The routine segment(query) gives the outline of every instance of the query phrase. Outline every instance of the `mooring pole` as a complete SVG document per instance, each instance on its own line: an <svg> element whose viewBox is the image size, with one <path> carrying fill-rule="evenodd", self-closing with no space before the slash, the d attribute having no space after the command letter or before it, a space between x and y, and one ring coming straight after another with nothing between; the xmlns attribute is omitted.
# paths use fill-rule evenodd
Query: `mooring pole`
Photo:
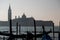
<svg viewBox="0 0 60 40"><path fill-rule="evenodd" d="M16 24L16 35L18 35L18 21Z"/></svg>
<svg viewBox="0 0 60 40"><path fill-rule="evenodd" d="M3 37L3 40L5 40L5 37Z"/></svg>
<svg viewBox="0 0 60 40"><path fill-rule="evenodd" d="M21 25L19 23L19 36L21 33Z"/></svg>
<svg viewBox="0 0 60 40"><path fill-rule="evenodd" d="M9 40L13 40L12 33L12 21L10 17L9 24L10 24L9 27L10 31L10 35L8 39Z"/></svg>
<svg viewBox="0 0 60 40"><path fill-rule="evenodd" d="M60 21L59 23L59 31L58 36L58 40L60 40Z"/></svg>
<svg viewBox="0 0 60 40"><path fill-rule="evenodd" d="M12 34L12 20L10 18L10 34Z"/></svg>
<svg viewBox="0 0 60 40"><path fill-rule="evenodd" d="M54 22L53 25L53 40L55 40L54 29Z"/></svg>
<svg viewBox="0 0 60 40"><path fill-rule="evenodd" d="M36 23L34 19L34 27L35 39L36 40Z"/></svg>
<svg viewBox="0 0 60 40"><path fill-rule="evenodd" d="M45 33L45 29L43 24L42 26L43 30L43 35Z"/></svg>
<svg viewBox="0 0 60 40"><path fill-rule="evenodd" d="M18 21L16 24L16 35L18 35ZM17 38L15 39L17 40Z"/></svg>

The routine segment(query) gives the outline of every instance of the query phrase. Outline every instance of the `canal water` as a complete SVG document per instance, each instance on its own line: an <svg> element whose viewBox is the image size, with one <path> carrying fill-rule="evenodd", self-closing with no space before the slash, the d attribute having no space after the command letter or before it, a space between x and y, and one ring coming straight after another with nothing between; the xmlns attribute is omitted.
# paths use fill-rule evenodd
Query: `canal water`
<svg viewBox="0 0 60 40"><path fill-rule="evenodd" d="M32 32L34 31L34 27L32 26L22 26L18 29L20 30L20 34L23 34L27 32L27 31ZM1 32L8 31L9 31L9 27L7 26L0 26L0 30ZM39 33L43 31L42 27L41 26L37 26L36 29L37 33ZM52 30L53 32L53 27L49 26L45 26L45 31L49 31ZM58 40L58 33L55 33L55 40ZM54 30L55 31L59 31L59 27L55 27ZM49 35L53 40L53 33L50 33ZM16 31L16 26L13 26L12 29L14 31ZM5 37L0 35L1 39L0 37L0 40L3 40L3 37ZM37 40L41 40L41 38L37 38ZM12 33L15 34L16 34L16 32ZM21 39L20 38L20 40L21 40Z"/></svg>

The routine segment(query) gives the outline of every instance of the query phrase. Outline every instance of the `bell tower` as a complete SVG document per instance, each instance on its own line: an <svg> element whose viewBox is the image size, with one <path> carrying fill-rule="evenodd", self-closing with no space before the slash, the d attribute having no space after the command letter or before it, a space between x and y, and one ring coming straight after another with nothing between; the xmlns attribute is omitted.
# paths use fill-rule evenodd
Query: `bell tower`
<svg viewBox="0 0 60 40"><path fill-rule="evenodd" d="M11 8L9 4L8 15L8 20L9 24L10 34L12 34L12 25L11 14Z"/></svg>
<svg viewBox="0 0 60 40"><path fill-rule="evenodd" d="M11 8L9 4L8 15L8 22L11 18Z"/></svg>

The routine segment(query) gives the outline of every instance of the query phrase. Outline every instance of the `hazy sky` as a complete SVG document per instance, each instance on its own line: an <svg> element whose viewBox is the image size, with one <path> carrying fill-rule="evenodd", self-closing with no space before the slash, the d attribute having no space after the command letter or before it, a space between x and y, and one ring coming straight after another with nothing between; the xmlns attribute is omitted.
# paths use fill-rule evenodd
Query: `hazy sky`
<svg viewBox="0 0 60 40"><path fill-rule="evenodd" d="M8 19L8 13L9 3L11 5L12 13L12 18L15 18L15 16L20 16L20 18L23 14L24 13L25 13L27 17L31 17L31 16L35 18L37 20L46 20L44 21L49 20L47 21L51 20L56 24L54 25L59 25L60 17L60 0L0 0L0 21L4 20L3 21L9 20Z"/></svg>

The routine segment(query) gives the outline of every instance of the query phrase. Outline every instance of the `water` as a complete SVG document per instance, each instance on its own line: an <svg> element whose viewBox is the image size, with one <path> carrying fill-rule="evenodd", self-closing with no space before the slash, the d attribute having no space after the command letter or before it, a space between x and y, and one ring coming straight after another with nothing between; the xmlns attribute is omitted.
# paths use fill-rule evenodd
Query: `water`
<svg viewBox="0 0 60 40"><path fill-rule="evenodd" d="M21 26L21 27L20 31L22 35L23 34L27 32L28 31L32 32L33 30L34 32L34 27L32 26L33 27L29 26ZM0 31L3 31L1 32L5 31L9 31L9 27L7 26L0 26ZM41 27L37 26L36 29L36 30L40 32L41 31L43 31L42 27L40 26ZM47 27L46 25L45 30L48 31L51 29L52 31L53 27ZM55 40L58 40L58 33L55 33ZM14 25L12 28L13 31L16 31L16 27ZM59 28L57 27L54 28L55 31L59 31ZM53 37L53 33L48 34L52 37ZM41 40L41 38L37 38L37 40ZM4 38L3 37L3 36L0 35L0 37ZM16 32L15 33L16 35Z"/></svg>

